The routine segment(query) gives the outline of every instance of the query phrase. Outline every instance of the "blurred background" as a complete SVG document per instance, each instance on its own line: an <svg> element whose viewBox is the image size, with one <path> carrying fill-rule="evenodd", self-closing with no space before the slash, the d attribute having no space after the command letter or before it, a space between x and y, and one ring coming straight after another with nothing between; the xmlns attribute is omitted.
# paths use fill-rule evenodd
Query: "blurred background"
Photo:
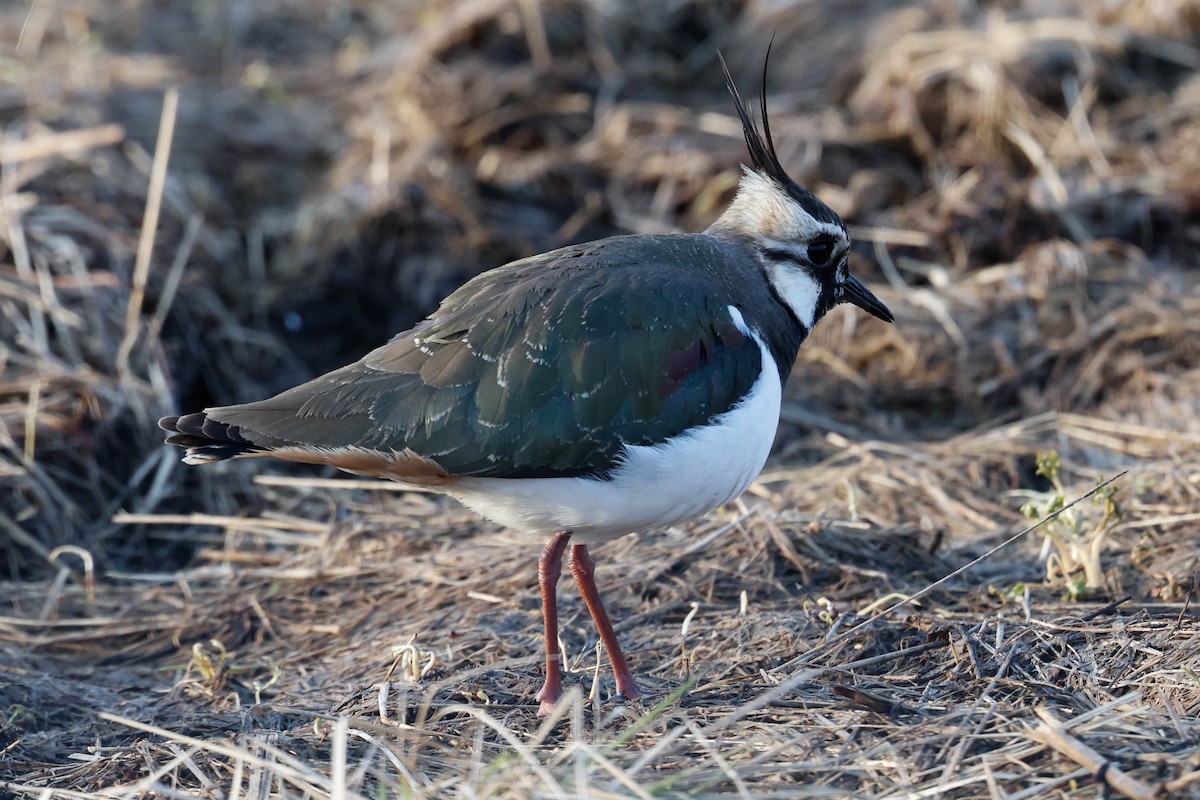
<svg viewBox="0 0 1200 800"><path fill-rule="evenodd" d="M0 5L0 515L0 582L7 647L71 655L99 646L100 629L51 636L11 621L166 610L106 635L129 662L176 652L197 640L254 641L259 611L241 605L214 571L187 590L216 600L202 610L168 599L169 571L209 564L330 564L349 556L294 520L362 535L354 558L403 559L445 538L496 532L447 503L392 494L253 485L254 474L316 477L314 470L256 463L192 470L160 443L159 415L257 399L355 359L433 310L439 299L479 271L561 245L621 233L702 230L732 198L746 149L716 58L722 52L747 98L758 97L767 45L774 38L766 89L779 156L794 177L843 215L855 240L851 269L896 312L895 326L840 308L806 342L787 392L776 455L753 497L768 547L737 567L779 581L749 597L783 602L800 577L845 600L917 588L1022 525L1023 492L1056 490L1038 470L1038 454L1057 453L1068 496L1125 467L1122 522L1103 520L1101 599L1127 591L1145 602L1183 602L1200 557L1200 187L1200 4L1183 0L770 0L739 2L584 0L464 0L460 2L41 0ZM987 589L1041 581L1047 574L1038 539L944 602L980 609L999 602ZM468 574L533 586L532 550L464 568ZM686 587L642 589L641 603L688 596ZM626 558L636 585L644 557L614 543L614 559ZM536 612L514 610L530 626L517 654L536 646ZM322 594L305 575L288 598ZM259 520L271 536L237 528L235 518Z"/></svg>

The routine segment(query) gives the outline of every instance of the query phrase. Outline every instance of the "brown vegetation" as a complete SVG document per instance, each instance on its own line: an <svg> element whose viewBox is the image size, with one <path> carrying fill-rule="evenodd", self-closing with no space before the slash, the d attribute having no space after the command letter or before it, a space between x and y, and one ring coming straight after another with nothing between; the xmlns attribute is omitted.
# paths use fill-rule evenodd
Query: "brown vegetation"
<svg viewBox="0 0 1200 800"><path fill-rule="evenodd" d="M6 124L0 167L0 788L26 797L243 796L682 796L1093 797L1099 780L1128 797L1196 794L1200 776L1200 622L1190 605L1200 540L1200 5L1188 1L672 3L649 15L636 4L526 0L407 3L166 3L65 0L0 8L0 112ZM600 551L600 579L635 667L654 694L640 705L614 703L584 609L564 585L565 644L581 695L555 720L535 719L540 634L532 543L442 500L277 464L187 469L160 442L158 415L262 396L356 357L416 320L466 277L519 256L621 231L698 230L730 199L744 145L715 61L718 47L750 90L775 32L769 93L782 160L853 225L855 269L897 314L894 327L839 310L805 344L788 394L775 461L742 502L683 529L622 539ZM1123 516L1103 521L1103 590L1067 603L1073 575L1047 577L1036 532L868 626L855 625L961 566L1024 526L1021 492L1048 490L1035 459L1056 451L1069 497L1114 474Z"/></svg>

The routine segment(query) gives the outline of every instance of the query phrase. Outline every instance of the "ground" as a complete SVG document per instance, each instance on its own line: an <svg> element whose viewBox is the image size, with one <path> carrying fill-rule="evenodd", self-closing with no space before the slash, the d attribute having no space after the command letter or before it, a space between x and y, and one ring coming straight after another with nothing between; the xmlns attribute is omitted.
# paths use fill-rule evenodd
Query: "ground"
<svg viewBox="0 0 1200 800"><path fill-rule="evenodd" d="M374 796L991 797L1197 796L1200 787L1200 620L1191 606L1200 544L1200 6L1180 1L666 3L651 15L634 4L559 1L162 3L61 0L0 8L0 112L6 126L0 164L0 788L17 798ZM745 150L716 58L720 49L747 95L756 95L772 34L767 89L780 156L794 176L844 216L856 241L851 267L897 314L894 326L839 308L802 348L769 468L741 501L688 526L625 538L597 550L598 578L647 699L621 701L569 578L560 587L572 696L551 719L535 717L541 646L535 563L542 543L495 527L446 500L311 470L254 462L190 469L160 442L158 415L260 397L353 359L413 323L471 274L521 256L613 233L703 229L730 198ZM1096 494L965 568L1054 509L1116 477Z"/></svg>

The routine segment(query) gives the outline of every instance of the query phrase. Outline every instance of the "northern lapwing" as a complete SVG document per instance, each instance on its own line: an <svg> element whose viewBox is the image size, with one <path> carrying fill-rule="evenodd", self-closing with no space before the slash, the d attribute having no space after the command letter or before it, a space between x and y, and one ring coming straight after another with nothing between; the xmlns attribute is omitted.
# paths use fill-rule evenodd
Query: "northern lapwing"
<svg viewBox="0 0 1200 800"><path fill-rule="evenodd" d="M159 423L190 464L260 456L336 467L353 474L385 478L452 496L489 519L547 542L538 563L544 616L546 663L538 713L547 713L561 695L556 589L564 553L571 542L569 565L609 656L619 694L631 699L641 696L598 593L588 547L630 533L680 524L738 498L763 468L776 435L782 392L802 342L824 313L846 301L887 322L894 321L888 308L847 271L849 237L840 216L789 177L775 154L763 91L760 133L722 60L725 75L751 156L729 208L703 233L617 236L525 258L481 274L447 297L430 317L354 363L262 401L163 418Z"/></svg>

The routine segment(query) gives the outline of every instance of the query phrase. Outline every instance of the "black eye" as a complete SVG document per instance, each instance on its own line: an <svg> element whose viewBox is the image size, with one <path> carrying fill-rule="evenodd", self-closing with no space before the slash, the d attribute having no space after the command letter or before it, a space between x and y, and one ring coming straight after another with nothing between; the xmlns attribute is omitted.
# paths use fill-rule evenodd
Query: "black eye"
<svg viewBox="0 0 1200 800"><path fill-rule="evenodd" d="M807 254L810 261L813 265L818 267L826 265L833 255L835 248L835 242L833 238L828 236L820 236L811 243L807 249Z"/></svg>

